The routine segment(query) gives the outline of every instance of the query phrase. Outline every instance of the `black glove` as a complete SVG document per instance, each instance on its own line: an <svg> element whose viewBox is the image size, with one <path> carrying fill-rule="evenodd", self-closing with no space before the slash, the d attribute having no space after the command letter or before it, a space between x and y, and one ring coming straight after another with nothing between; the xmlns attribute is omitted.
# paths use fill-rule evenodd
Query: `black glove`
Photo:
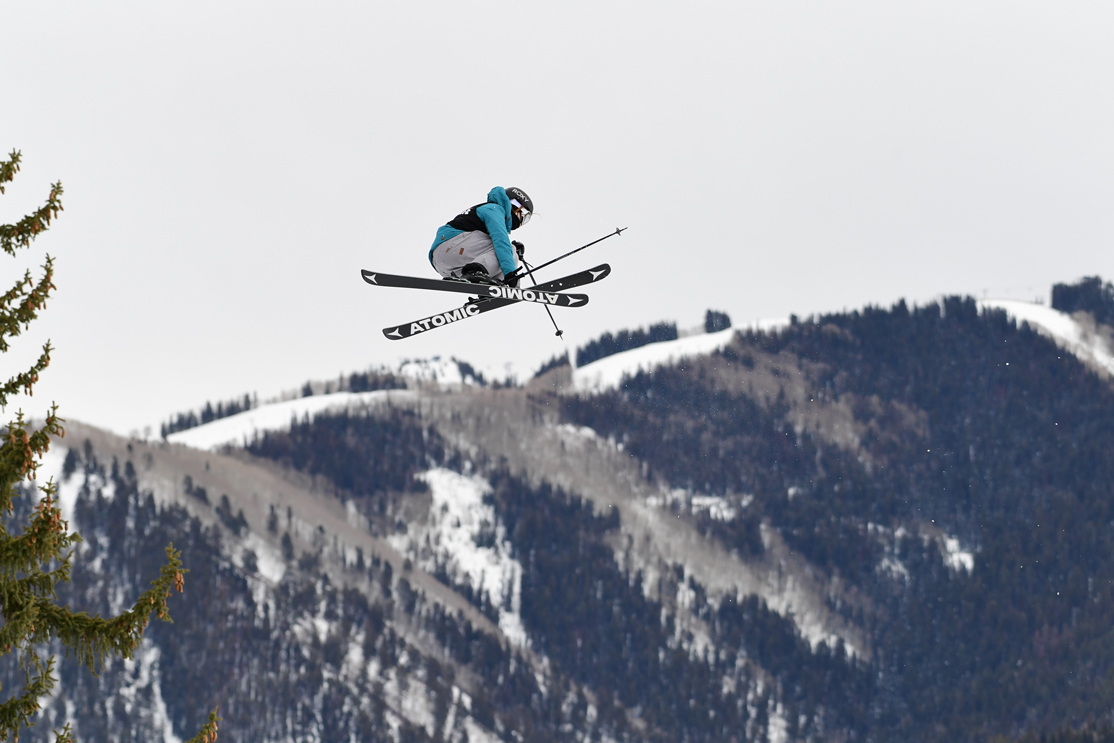
<svg viewBox="0 0 1114 743"><path fill-rule="evenodd" d="M509 274L505 275L504 280L504 284L511 287L516 287L520 277L519 272L519 268Z"/></svg>
<svg viewBox="0 0 1114 743"><path fill-rule="evenodd" d="M511 241L512 246L516 249L517 254L520 260L523 259L524 255L525 247L523 243L519 241Z"/></svg>

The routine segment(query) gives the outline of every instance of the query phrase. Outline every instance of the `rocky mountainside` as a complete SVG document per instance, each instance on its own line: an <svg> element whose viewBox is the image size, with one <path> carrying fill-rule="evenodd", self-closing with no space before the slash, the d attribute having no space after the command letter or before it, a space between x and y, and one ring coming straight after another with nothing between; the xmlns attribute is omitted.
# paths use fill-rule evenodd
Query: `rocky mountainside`
<svg viewBox="0 0 1114 743"><path fill-rule="evenodd" d="M155 575L167 542L182 550L189 572L185 595L172 603L175 623L152 625L138 662L110 665L97 677L65 660L61 687L31 738L72 719L82 740L172 740L189 736L213 705L221 705L221 738L239 741L927 741L986 740L1109 719L1114 689L1114 399L1102 343L1081 350L991 306L951 297L923 308L896 307L794 320L771 329L721 330L626 350L577 369L555 362L526 386L487 387L462 372L454 384L391 380L254 408L143 443L74 423L41 472L57 477L72 525L83 535L68 602L91 612L117 611ZM1040 308L1102 340L1110 332L1091 315L1071 317ZM20 683L9 668L2 683Z"/></svg>

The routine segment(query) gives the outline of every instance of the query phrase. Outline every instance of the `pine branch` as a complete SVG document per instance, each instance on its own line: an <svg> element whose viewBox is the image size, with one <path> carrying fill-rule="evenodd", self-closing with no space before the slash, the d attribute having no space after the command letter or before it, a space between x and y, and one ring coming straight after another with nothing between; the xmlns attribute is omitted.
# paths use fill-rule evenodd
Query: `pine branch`
<svg viewBox="0 0 1114 743"><path fill-rule="evenodd" d="M0 514L12 512L11 499L15 496L14 485L25 477L29 480L34 479L41 456L49 451L51 436L65 437L64 420L57 416L57 406L53 405L41 429L29 433L27 423L22 412L18 412L15 421L10 422L4 436L4 442L0 447ZM8 534L2 522L0 522L0 536Z"/></svg>
<svg viewBox="0 0 1114 743"><path fill-rule="evenodd" d="M56 495L56 485L51 481L41 489L45 496L35 507L31 522L21 535L0 540L0 604L6 612L11 604L4 598L10 595L30 595L55 597L54 587L60 582L68 582L70 573L69 552L54 570L45 573L41 566L57 559L60 554L82 540L80 535L68 532L69 523L61 518L61 511L54 499ZM7 628L0 628L0 646Z"/></svg>
<svg viewBox="0 0 1114 743"><path fill-rule="evenodd" d="M18 654L26 681L20 694L0 703L0 740L17 742L20 729L31 726L40 708L39 700L49 695L55 686L55 657L43 660L35 650L57 639L96 675L109 654L132 660L153 614L163 621L172 622L167 602L173 590L184 591L184 574L179 551L167 545L167 563L132 608L115 617L90 616L56 604L58 584L70 581L73 547L82 537L70 531L57 502L57 486L52 480L39 489L43 494L23 532L10 536L6 516L12 514L17 482L34 479L43 455L49 451L52 436L65 438L64 421L57 416L57 406L53 404L41 429L31 430L21 411L0 434L0 609L4 623L0 628L0 655ZM52 259L47 255L42 277L35 283L29 270L0 300L0 354L9 350L9 340L28 328L54 289ZM0 225L0 247L10 255L28 246L62 212L62 185L54 183L45 205L13 225ZM30 395L39 375L50 363L51 344L47 341L37 362L27 371L12 377L0 387L0 407L20 391ZM0 165L0 194L20 169L21 154L14 150ZM191 743L213 743L217 738L217 709ZM55 743L74 743L69 724L55 733Z"/></svg>
<svg viewBox="0 0 1114 743"><path fill-rule="evenodd" d="M43 347L43 351L39 358L31 368L11 378L0 386L0 408L6 407L9 396L14 395L22 391L31 397L33 393L33 386L39 381L39 373L49 366L50 360L50 353L53 349L49 341Z"/></svg>
<svg viewBox="0 0 1114 743"><path fill-rule="evenodd" d="M213 708L215 709L210 713L208 721L201 729L197 735L185 743L214 743L217 739L217 723L223 719L217 716L217 708Z"/></svg>
<svg viewBox="0 0 1114 743"><path fill-rule="evenodd" d="M27 674L27 680L22 694L0 705L0 739L6 740L10 737L17 741L19 728L34 726L33 718L40 710L39 699L50 694L56 682L53 676L54 666L54 658L49 658L45 665L35 656L36 675Z"/></svg>
<svg viewBox="0 0 1114 743"><path fill-rule="evenodd" d="M49 228L52 219L57 218L59 212L64 210L60 198L63 193L63 189L60 182L51 185L51 191L45 204L34 212L13 225L0 225L0 248L14 257L17 249L29 247L30 243L40 234Z"/></svg>
<svg viewBox="0 0 1114 743"><path fill-rule="evenodd" d="M21 158L21 152L14 150L9 154L9 160L0 162L0 194L6 193L4 184L13 180L15 175L20 169L19 165Z"/></svg>
<svg viewBox="0 0 1114 743"><path fill-rule="evenodd" d="M14 337L20 335L21 329L27 329L32 321L38 317L38 311L46 308L46 301L56 286L52 283L53 275L53 258L47 255L43 267L44 273L36 286L33 282L30 270L6 293L0 296L0 352L6 352L9 347L8 336Z"/></svg>

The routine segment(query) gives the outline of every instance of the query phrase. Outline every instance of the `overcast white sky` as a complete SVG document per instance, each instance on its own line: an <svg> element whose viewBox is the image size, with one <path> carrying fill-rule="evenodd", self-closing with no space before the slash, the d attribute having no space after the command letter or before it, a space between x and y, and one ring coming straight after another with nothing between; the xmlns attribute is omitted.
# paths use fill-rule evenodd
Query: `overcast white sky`
<svg viewBox="0 0 1114 743"><path fill-rule="evenodd" d="M614 274L591 290L587 308L554 310L573 346L602 332L665 319L696 326L708 307L727 310L737 322L964 293L1032 299L1055 283L1094 274L1114 279L1114 4L1103 2L599 2L102 2L6 2L0 8L1 150L21 149L25 168L0 199L0 221L9 223L41 203L55 179L64 182L66 213L19 261L0 256L0 287L49 254L56 257L58 293L41 318L2 360L4 378L31 359L48 336L58 351L33 400L14 403L38 414L54 398L65 415L126 432L211 401L255 391L261 396L405 357L453 355L486 367L511 361L531 369L562 349L540 308L517 306L404 342L385 341L379 329L457 305L455 296L372 288L360 280L359 268L433 276L425 256L436 228L498 184L522 186L535 200L537 217L518 233L536 263L626 225L630 230L553 269L548 278L607 261Z"/></svg>

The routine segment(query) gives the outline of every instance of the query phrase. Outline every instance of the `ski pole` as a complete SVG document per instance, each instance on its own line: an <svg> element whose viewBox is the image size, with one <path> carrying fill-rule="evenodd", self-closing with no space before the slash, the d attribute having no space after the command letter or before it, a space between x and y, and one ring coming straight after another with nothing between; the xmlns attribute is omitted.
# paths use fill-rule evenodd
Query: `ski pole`
<svg viewBox="0 0 1114 743"><path fill-rule="evenodd" d="M551 311L548 305L542 304L547 313L556 331L555 335L563 340L563 330L560 329L553 318ZM533 270L525 260L526 259L519 257L523 264L528 269L531 280L534 286L537 286L537 282L533 275Z"/></svg>
<svg viewBox="0 0 1114 743"><path fill-rule="evenodd" d="M628 228L617 228L614 232L578 248L568 252L536 267L529 270L527 273L533 279L532 275L535 271L539 270L570 256L612 236L619 235Z"/></svg>

